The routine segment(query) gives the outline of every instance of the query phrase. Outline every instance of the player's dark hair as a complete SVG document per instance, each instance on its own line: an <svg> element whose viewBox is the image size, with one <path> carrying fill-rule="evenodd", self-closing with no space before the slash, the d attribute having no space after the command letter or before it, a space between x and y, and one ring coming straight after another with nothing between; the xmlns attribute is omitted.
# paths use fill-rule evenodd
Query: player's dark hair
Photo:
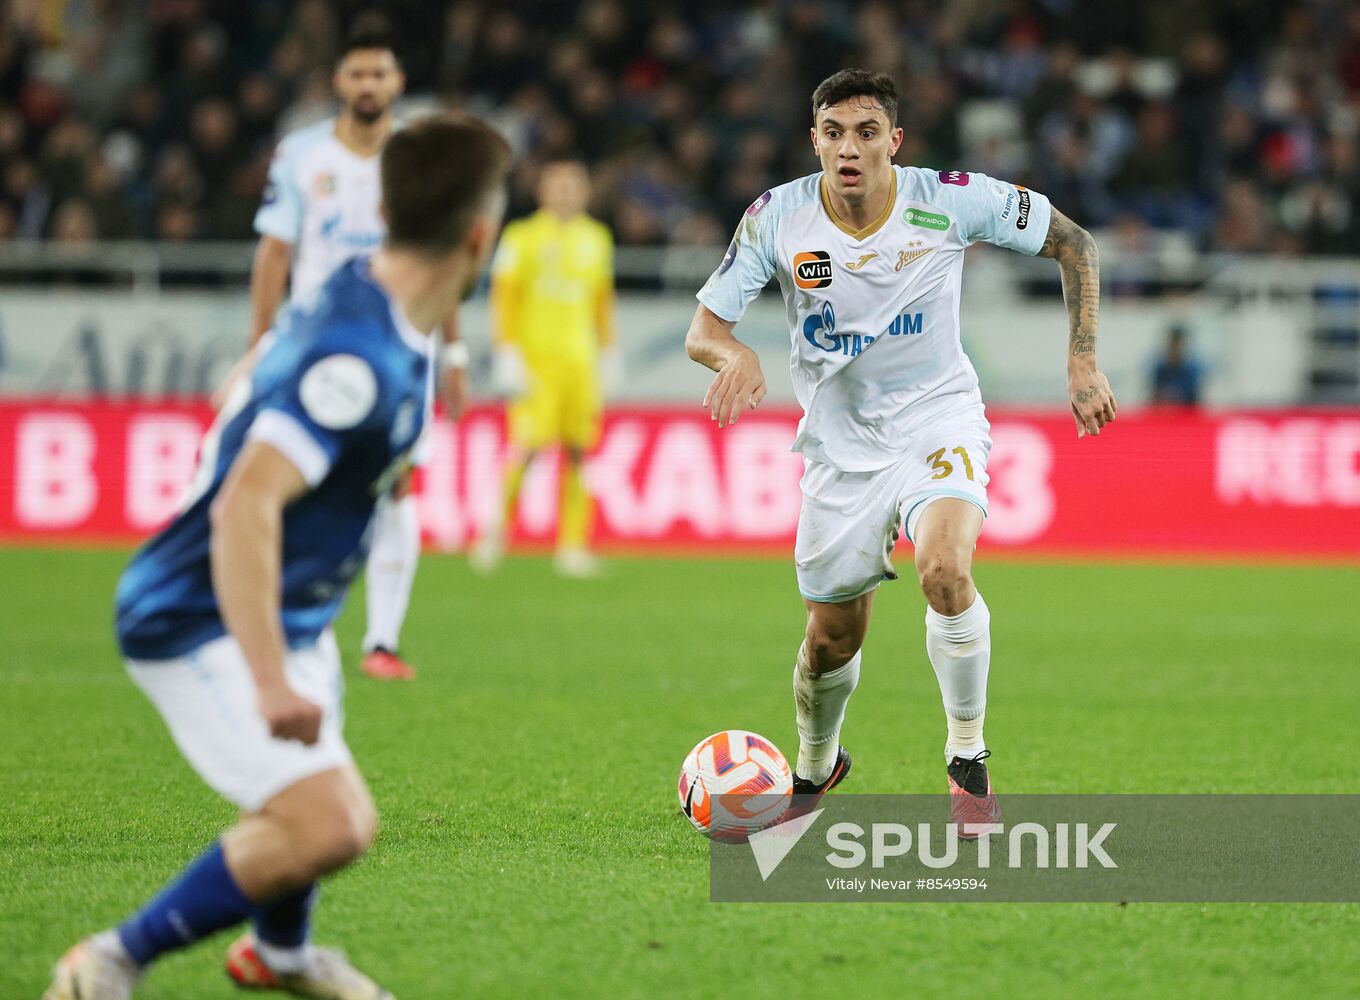
<svg viewBox="0 0 1360 1000"><path fill-rule="evenodd" d="M388 229L388 243L394 246L437 254L448 253L464 239L477 216L485 210L489 201L503 191L513 155L505 139L482 120L464 114L442 113L419 118L393 133L384 148L381 161L381 185Z"/></svg>
<svg viewBox="0 0 1360 1000"><path fill-rule="evenodd" d="M898 97L895 85L890 75L859 69L843 69L821 82L812 94L812 109L814 123L818 111L856 97L865 97L873 99L883 108L891 126L897 126Z"/></svg>
<svg viewBox="0 0 1360 1000"><path fill-rule="evenodd" d="M391 23L385 15L375 11L369 11L357 16L350 26L340 47L337 58L337 62L343 61L353 51L376 49L390 51L395 55L395 44Z"/></svg>

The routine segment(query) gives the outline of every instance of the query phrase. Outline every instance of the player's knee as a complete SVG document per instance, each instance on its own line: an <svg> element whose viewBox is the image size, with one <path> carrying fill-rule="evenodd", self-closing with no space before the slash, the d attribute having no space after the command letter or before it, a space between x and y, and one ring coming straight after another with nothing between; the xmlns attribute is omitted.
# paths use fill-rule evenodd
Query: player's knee
<svg viewBox="0 0 1360 1000"><path fill-rule="evenodd" d="M318 835L314 847L314 862L319 871L332 871L357 859L367 851L376 836L378 816L370 803L354 803L337 810L327 818L325 824L317 831Z"/></svg>
<svg viewBox="0 0 1360 1000"><path fill-rule="evenodd" d="M931 606L945 614L956 614L967 609L959 606L972 587L971 574L971 550L962 546L938 545L918 554L917 567L921 588Z"/></svg>
<svg viewBox="0 0 1360 1000"><path fill-rule="evenodd" d="M337 830L336 844L348 861L356 859L367 851L375 839L378 826L378 817L372 802L366 796L361 800L348 804Z"/></svg>
<svg viewBox="0 0 1360 1000"><path fill-rule="evenodd" d="M294 831L298 844L298 861L307 869L307 878L316 878L345 866L365 853L375 838L377 829L376 811L367 796L337 796L321 809L317 809L309 816L305 827Z"/></svg>

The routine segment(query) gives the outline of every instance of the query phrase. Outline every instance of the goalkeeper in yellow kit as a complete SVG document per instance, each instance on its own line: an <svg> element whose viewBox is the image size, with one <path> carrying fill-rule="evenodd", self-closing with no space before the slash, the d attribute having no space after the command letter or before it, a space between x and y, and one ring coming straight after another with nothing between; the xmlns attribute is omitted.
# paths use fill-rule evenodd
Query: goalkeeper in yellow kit
<svg viewBox="0 0 1360 1000"><path fill-rule="evenodd" d="M607 227L586 214L591 184L584 164L565 159L544 165L538 188L539 211L506 226L492 268L491 297L495 354L494 382L511 397L507 415L511 447L497 513L471 554L474 566L487 572L499 563L525 472L537 453L560 445L563 459L555 568L565 576L590 576L598 570L589 548L594 513L583 475L583 459L599 438L602 410L602 382L617 378L617 356L614 351L613 239Z"/></svg>

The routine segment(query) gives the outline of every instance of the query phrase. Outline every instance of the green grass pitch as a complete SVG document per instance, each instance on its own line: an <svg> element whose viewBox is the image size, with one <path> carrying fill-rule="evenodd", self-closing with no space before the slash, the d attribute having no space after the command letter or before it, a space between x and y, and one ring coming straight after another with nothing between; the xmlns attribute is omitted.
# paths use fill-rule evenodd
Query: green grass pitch
<svg viewBox="0 0 1360 1000"><path fill-rule="evenodd" d="M973 996L1263 997L1360 995L1360 905L1020 904L718 905L707 902L707 846L678 813L674 783L683 754L710 730L743 726L795 748L789 678L803 619L790 565L777 560L613 560L603 581L561 582L538 559L512 559L494 579L475 579L458 559L425 559L404 638L421 677L410 685L375 683L354 671L363 604L357 592L339 626L347 663L347 734L384 819L372 854L325 886L315 936L341 946L404 1000L456 997ZM982 561L976 573L993 611L994 648L988 726L996 787L1003 792L1360 792L1355 760L1360 693L1356 568ZM123 917L231 821L233 812L199 782L176 752L157 716L122 672L109 631L111 593L126 553L0 549L0 606L0 942L0 998L37 997L53 961L72 940ZM922 649L922 599L908 581L883 588L844 735L857 763L848 791L942 792L942 720L935 681ZM225 935L167 959L147 976L138 997L210 999L235 995L220 969Z"/></svg>

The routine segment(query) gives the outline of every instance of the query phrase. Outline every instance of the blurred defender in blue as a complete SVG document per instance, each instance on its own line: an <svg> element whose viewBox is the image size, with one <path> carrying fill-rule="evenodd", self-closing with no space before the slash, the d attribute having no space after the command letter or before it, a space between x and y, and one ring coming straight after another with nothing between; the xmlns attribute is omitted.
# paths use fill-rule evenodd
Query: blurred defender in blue
<svg viewBox="0 0 1360 1000"><path fill-rule="evenodd" d="M390 996L336 950L312 947L308 932L318 879L350 863L368 848L377 826L374 806L342 736L340 663L330 624L365 556L375 504L403 471L427 416L434 329L469 292L492 250L504 210L509 148L500 136L473 118L430 117L394 135L383 152L380 174L388 237L375 256L346 263L311 299L284 313L290 336L275 337L248 384L242 382L204 443L201 465L183 513L136 555L117 588L117 636L130 674L160 712L185 758L210 786L242 809L242 818L141 910L120 925L79 942L61 959L45 1000L123 1000L147 966L162 955L247 920L254 926L227 951L227 972L240 985L352 1000Z"/></svg>

